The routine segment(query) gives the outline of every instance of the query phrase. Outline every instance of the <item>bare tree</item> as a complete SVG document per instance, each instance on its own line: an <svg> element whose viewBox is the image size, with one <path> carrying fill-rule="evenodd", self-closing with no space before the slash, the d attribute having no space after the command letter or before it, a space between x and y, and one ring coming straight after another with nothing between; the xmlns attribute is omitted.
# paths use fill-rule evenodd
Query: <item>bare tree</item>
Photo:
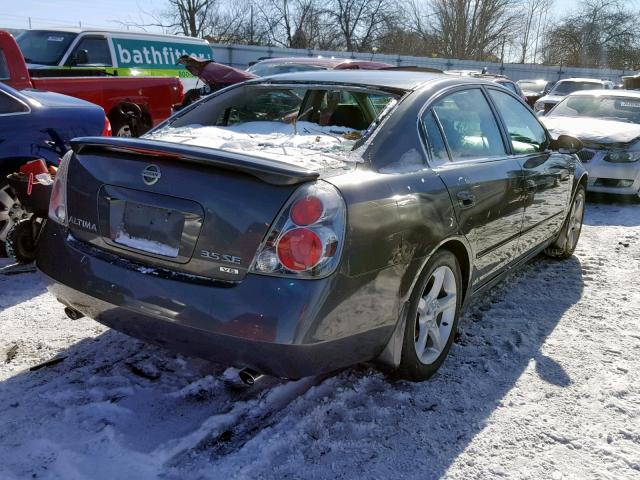
<svg viewBox="0 0 640 480"><path fill-rule="evenodd" d="M483 60L500 53L506 43L512 40L516 32L518 0L433 0L432 5L432 24L433 34L439 39L441 55L453 58Z"/></svg>
<svg viewBox="0 0 640 480"><path fill-rule="evenodd" d="M374 41L389 17L395 14L395 3L391 0L333 0L329 5L328 13L338 26L346 51L360 51L369 50L373 45Z"/></svg>
<svg viewBox="0 0 640 480"><path fill-rule="evenodd" d="M575 66L588 67L596 67L629 68L630 59L637 58L637 52L640 47L637 36L637 24L640 19L637 13L630 10L625 2L617 0L586 0L581 3L577 12L566 17L549 32L549 40L545 58L546 63L558 63Z"/></svg>
<svg viewBox="0 0 640 480"><path fill-rule="evenodd" d="M521 18L520 31L516 42L520 52L520 63L526 63L530 60L535 64L537 52L537 47L547 27L546 19L550 10L553 6L553 0L524 0L521 7L521 11L525 14Z"/></svg>

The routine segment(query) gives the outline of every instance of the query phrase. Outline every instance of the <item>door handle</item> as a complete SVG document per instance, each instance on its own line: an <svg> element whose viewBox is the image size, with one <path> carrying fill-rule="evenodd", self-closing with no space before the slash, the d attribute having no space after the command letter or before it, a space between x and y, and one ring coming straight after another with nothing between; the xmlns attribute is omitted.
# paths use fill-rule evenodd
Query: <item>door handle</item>
<svg viewBox="0 0 640 480"><path fill-rule="evenodd" d="M476 198L471 192L467 191L459 191L456 195L458 199L459 203L461 207L466 208L473 206L475 204Z"/></svg>

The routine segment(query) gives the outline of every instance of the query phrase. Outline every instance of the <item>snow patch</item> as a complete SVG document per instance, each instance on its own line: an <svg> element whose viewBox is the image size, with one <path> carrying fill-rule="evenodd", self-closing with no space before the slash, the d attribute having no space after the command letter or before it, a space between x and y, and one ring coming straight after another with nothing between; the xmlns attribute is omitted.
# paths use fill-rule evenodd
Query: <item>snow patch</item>
<svg viewBox="0 0 640 480"><path fill-rule="evenodd" d="M179 248L170 246L153 240L131 236L127 231L119 230L114 239L115 242L133 249L139 250L158 255L174 258L178 256ZM152 273L154 269L148 269L148 271L144 271L141 273Z"/></svg>

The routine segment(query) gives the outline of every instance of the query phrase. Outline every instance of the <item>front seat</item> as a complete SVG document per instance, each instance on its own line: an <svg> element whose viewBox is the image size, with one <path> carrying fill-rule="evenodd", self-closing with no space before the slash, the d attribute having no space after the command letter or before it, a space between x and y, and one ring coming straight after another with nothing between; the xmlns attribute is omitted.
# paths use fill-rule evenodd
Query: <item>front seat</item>
<svg viewBox="0 0 640 480"><path fill-rule="evenodd" d="M367 122L360 107L356 105L338 105L338 106L331 116L329 124L333 126L340 126L350 128L357 130L364 130L369 126L369 122Z"/></svg>

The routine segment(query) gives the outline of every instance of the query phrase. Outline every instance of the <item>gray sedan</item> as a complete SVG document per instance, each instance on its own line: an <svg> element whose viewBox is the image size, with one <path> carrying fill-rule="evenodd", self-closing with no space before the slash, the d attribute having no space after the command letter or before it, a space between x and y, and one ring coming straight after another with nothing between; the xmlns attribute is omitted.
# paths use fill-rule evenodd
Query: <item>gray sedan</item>
<svg viewBox="0 0 640 480"><path fill-rule="evenodd" d="M573 154L582 145L568 136L553 140L522 100L502 87L484 80L414 72L329 71L288 74L257 79L222 90L182 111L140 139L77 138L55 181L45 239L37 262L51 290L72 316L85 315L128 334L189 354L279 377L298 378L374 359L393 368L402 378L426 380L440 367L453 343L461 310L510 271L542 251L557 258L570 257L576 247L583 219L586 172Z"/></svg>
<svg viewBox="0 0 640 480"><path fill-rule="evenodd" d="M585 165L590 175L589 182L589 191L640 197L640 92L621 90L593 90L573 93L564 99L542 120L553 135L568 134L580 139L585 146L577 155Z"/></svg>

